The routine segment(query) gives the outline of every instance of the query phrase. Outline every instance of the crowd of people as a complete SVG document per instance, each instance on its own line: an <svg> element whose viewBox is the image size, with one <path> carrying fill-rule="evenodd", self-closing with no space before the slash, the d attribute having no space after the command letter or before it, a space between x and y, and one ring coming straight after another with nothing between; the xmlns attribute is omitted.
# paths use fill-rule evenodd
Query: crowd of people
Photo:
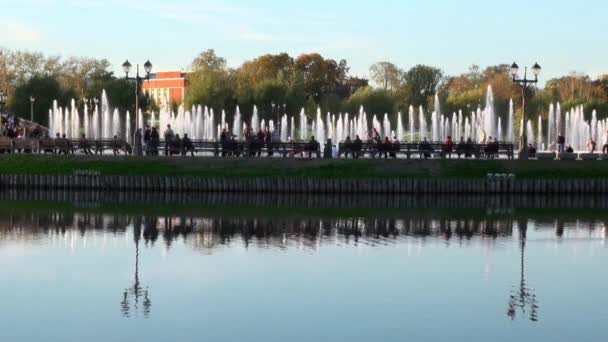
<svg viewBox="0 0 608 342"><path fill-rule="evenodd" d="M14 139L17 138L29 138L38 139L44 137L44 130L38 125L28 131L24 125L23 126L20 118L11 114L5 115L7 116L2 116L1 120L0 129L0 135Z"/></svg>
<svg viewBox="0 0 608 342"><path fill-rule="evenodd" d="M260 156L264 147L270 157L275 153L279 142L278 132L272 132L268 128L260 129L257 133L247 127L243 132L244 141L239 141L235 135L225 129L219 134L220 156L240 156L246 154L250 156ZM427 159L432 157L434 153L442 156L449 156L453 154L467 158L483 153L483 158L494 159L499 155L500 142L491 136L477 144L470 138L461 137L456 144L449 135L442 143L432 143L425 137L417 145L421 158ZM173 131L171 125L167 125L162 140L158 128L147 125L143 131L139 130L136 134L136 141L143 141L143 152L149 156L158 156L161 149L166 156L195 154L196 150L193 140L186 133L181 137ZM346 157L360 158L364 152L364 142L358 134L353 140L349 135L339 146L329 138L321 151L321 144L312 136L308 142L297 142L289 138L290 145L289 156L307 154L310 158L314 154L328 158L337 158L339 152ZM53 149L52 153L74 153L73 142L63 134L58 133L52 138L48 136L48 131L37 125L33 128L20 127L20 119L12 115L2 116L0 131L1 135L12 139L25 138L54 140L57 146L65 146L66 148ZM385 158L396 158L402 147L401 143L395 135L390 140L388 136L382 137L375 127L369 133L365 142L368 148L373 148L375 154ZM563 134L559 134L555 142L558 153L574 153L573 147L567 144ZM93 144L83 133L78 141L78 147L85 155L93 154L91 148ZM129 145L124 143L115 135L110 143L114 156L126 150L123 145ZM598 149L595 139L589 139L586 150L593 154ZM527 147L529 157L536 157L537 147L530 143ZM608 155L608 133L606 131L602 153Z"/></svg>

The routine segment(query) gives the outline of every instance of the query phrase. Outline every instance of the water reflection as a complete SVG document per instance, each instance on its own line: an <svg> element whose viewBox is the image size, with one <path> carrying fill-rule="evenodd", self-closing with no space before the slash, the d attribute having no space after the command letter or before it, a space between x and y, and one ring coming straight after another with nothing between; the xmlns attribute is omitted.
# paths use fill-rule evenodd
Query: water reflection
<svg viewBox="0 0 608 342"><path fill-rule="evenodd" d="M136 224L133 229L134 233L135 253L135 262L133 284L123 292L123 298L120 304L123 316L127 317L131 317L131 315L138 315L140 308L142 311L145 318L149 317L151 308L151 301L149 295L149 289L140 282L139 273L139 244L141 237L140 225ZM140 301L141 303L141 309L140 307Z"/></svg>
<svg viewBox="0 0 608 342"><path fill-rule="evenodd" d="M212 250L217 247L238 242L247 247L252 244L265 248L283 248L293 245L307 246L314 249L325 243L380 245L390 244L409 237L422 238L435 237L450 242L462 243L475 237L493 239L512 236L519 219L509 216L497 216L474 213L472 217L450 217L440 218L411 216L405 213L403 217L306 217L298 215L283 217L224 217L176 216L164 215L160 216L69 212L53 212L49 213L5 213L0 215L0 241L13 239L34 241L46 236L53 238L68 238L73 242L84 239L90 234L105 232L124 235L132 231L136 246L142 238L146 245L154 245L160 241L169 250L174 242L180 240L198 250ZM529 221L546 231L551 229L556 237L563 237L566 231L576 232L587 231L591 238L606 238L606 223L602 220L582 222L576 219L558 218L550 220L538 219Z"/></svg>
<svg viewBox="0 0 608 342"><path fill-rule="evenodd" d="M527 286L525 278L525 254L527 230L527 222L523 221L519 221L519 237L520 261L520 281L518 286L513 287L510 296L507 314L513 321L516 317L518 308L521 311L522 315L528 314L531 321L536 322L539 320L538 315L539 306L534 288L531 288ZM557 231L558 236L561 234Z"/></svg>
<svg viewBox="0 0 608 342"><path fill-rule="evenodd" d="M28 202L29 207L20 202L6 202L0 213L0 251L4 245L17 242L31 244L62 241L70 248L84 246L92 239L106 243L106 237L124 237L133 243L134 260L132 280L126 288L117 291L120 295L120 313L127 318L150 317L152 308L151 291L141 278L140 249L159 246L169 253L178 244L203 255L209 255L228 247L287 250L294 248L314 253L325 246L381 247L406 243L414 243L419 246L439 242L445 245L467 246L473 242L492 248L517 239L519 251L519 278L508 294L507 317L512 320L521 319L538 322L540 308L535 289L527 281L525 270L528 233L533 230L536 240L552 238L557 242L570 239L594 239L605 240L607 236L606 223L601 210L592 211L599 216L587 215L583 221L577 215L567 215L574 209L587 209L576 202L558 197L543 202L543 198L466 196L457 201L449 197L432 197L394 198L389 209L375 206L367 207L359 202L314 198L324 202L332 211L321 205L313 206L313 200L305 199L302 206L313 210L304 211L290 208L288 203L297 199L278 200L268 207L264 207L268 200L253 196L244 203L254 209L246 210L230 205L245 200L229 196L216 196L204 199L202 204L191 200L186 208L172 208L170 215L158 207L130 209L129 205L107 208L107 202L74 202L73 195L66 195L64 203L79 203L78 206L41 206ZM588 199L584 201L598 209L607 204L603 198ZM39 193L44 202L61 194ZM538 209L534 211L520 211L522 202ZM362 199L378 206L377 197L371 196ZM557 204L572 203L572 207L553 206ZM205 210L193 210L191 205L199 206ZM155 198L161 202L169 198Z"/></svg>

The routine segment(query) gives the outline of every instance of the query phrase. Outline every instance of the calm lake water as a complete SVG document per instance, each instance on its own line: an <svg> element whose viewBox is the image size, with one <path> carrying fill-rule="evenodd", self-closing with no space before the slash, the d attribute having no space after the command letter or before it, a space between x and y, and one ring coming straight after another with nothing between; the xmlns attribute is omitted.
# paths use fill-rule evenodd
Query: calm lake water
<svg viewBox="0 0 608 342"><path fill-rule="evenodd" d="M0 341L466 341L607 341L605 324L608 319L608 247L608 200L600 197L343 197L198 195L39 193L8 192L0 194Z"/></svg>

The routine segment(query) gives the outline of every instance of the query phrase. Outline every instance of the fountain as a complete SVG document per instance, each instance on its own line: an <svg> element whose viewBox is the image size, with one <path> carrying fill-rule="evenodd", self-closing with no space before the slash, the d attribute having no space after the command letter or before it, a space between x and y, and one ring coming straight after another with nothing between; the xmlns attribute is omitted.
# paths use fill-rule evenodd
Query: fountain
<svg viewBox="0 0 608 342"><path fill-rule="evenodd" d="M409 106L407 129L401 112L396 113L396 128L390 121L390 113L386 113L380 118L376 115L368 116L363 107L354 115L347 113L327 113L323 116L319 107L313 121L309 119L302 107L298 118L284 113L277 122L260 119L255 105L248 125L238 106L235 110L231 125L226 122L228 114L224 109L217 118L213 109L196 104L187 111L183 105L174 112L166 105L150 116L150 124L160 127L161 137L167 125L171 125L175 133L181 136L188 133L193 139L216 140L224 129L232 133L237 140L243 140L244 127L250 127L256 132L266 129L276 133L273 139L288 140L308 140L310 134L314 134L317 140L321 142L331 139L335 142L342 142L348 137L354 139L357 135L364 140L369 138L369 124L383 137L396 138L401 141L418 141L425 138L436 141L443 141L448 135L455 139L470 138L475 142L482 142L491 136L501 141L512 142L516 140L514 129L515 112L513 101L509 102L507 124L503 127L504 118L495 113L492 88L488 86L485 109L480 107L467 113L461 110L447 114L441 114L439 98L435 95L435 109L429 114L420 105L417 116L413 106ZM85 104L83 113L79 113L75 100L71 101L68 107L61 107L55 100L49 112L49 131L50 135L65 134L68 138L77 139L82 133L94 139L110 139L115 135L133 144L133 126L144 127L144 115L140 109L133 117L130 112L120 113L117 108L112 108L104 90L98 103L92 108ZM537 127L532 127L533 120L520 124L520 135L525 130L529 137L529 142L540 150L556 151L557 136L563 134L567 143L577 151L584 151L590 138L600 146L605 143L608 121L599 117L595 109L586 115L582 106L571 107L562 117L560 102L549 105L547 119L535 116Z"/></svg>

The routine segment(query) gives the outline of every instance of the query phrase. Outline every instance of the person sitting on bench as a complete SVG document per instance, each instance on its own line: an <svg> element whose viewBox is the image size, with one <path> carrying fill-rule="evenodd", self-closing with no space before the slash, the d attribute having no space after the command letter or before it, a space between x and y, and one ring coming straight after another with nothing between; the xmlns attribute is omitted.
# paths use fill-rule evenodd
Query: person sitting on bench
<svg viewBox="0 0 608 342"><path fill-rule="evenodd" d="M184 136L182 139L182 156L186 156L189 151L191 154L193 158L194 156L194 148L192 140L188 137L188 134L184 134Z"/></svg>
<svg viewBox="0 0 608 342"><path fill-rule="evenodd" d="M345 141L344 144L344 148L345 158L347 159L350 152L354 158L354 152L352 152L353 144L351 139L350 136L347 136Z"/></svg>
<svg viewBox="0 0 608 342"><path fill-rule="evenodd" d="M359 136L360 135L356 135L353 145L352 152L353 152L353 156L356 160L357 159L361 156L362 146L362 141Z"/></svg>
<svg viewBox="0 0 608 342"><path fill-rule="evenodd" d="M85 155L92 155L91 146L90 142L87 140L85 134L82 134L80 139L79 142L79 146Z"/></svg>
<svg viewBox="0 0 608 342"><path fill-rule="evenodd" d="M451 136L447 136L447 137L442 146L442 149L443 157L450 155L453 151L453 142Z"/></svg>
<svg viewBox="0 0 608 342"><path fill-rule="evenodd" d="M318 159L320 157L319 144L315 139L315 136L313 135L307 144L306 148L305 149L308 153L308 158L312 158L312 153L316 153Z"/></svg>
<svg viewBox="0 0 608 342"><path fill-rule="evenodd" d="M117 135L114 135L112 143L113 154L115 155L119 155L120 153L121 143Z"/></svg>
<svg viewBox="0 0 608 342"><path fill-rule="evenodd" d="M431 153L433 150L433 149L428 141L426 137L425 137L421 143L419 149L421 153L421 157L422 157L425 159L427 159L431 157Z"/></svg>

